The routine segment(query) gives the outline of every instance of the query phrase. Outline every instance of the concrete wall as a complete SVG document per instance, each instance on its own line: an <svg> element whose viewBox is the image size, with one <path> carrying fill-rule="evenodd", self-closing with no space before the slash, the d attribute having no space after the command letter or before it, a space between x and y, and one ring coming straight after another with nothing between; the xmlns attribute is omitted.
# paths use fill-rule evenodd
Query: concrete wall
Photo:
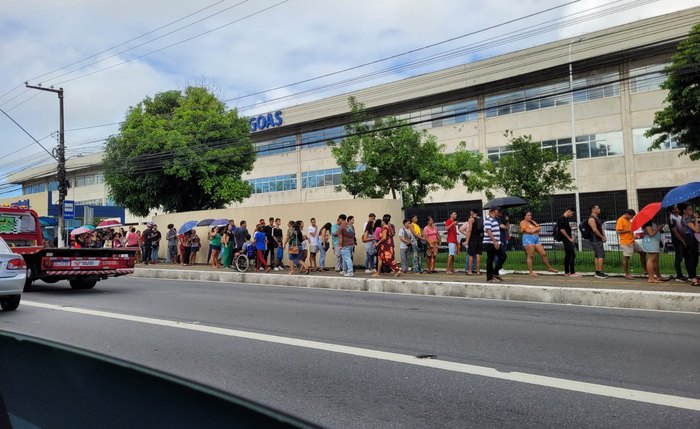
<svg viewBox="0 0 700 429"><path fill-rule="evenodd" d="M354 215L356 219L356 225L358 244L354 256L354 265L364 265L365 252L360 240L362 234L361 229L370 211L378 216L388 213L392 216L392 223L400 226L403 216L401 206L401 200L383 199L355 199L337 200L332 201L269 205L176 213L155 216L152 221L157 224L164 237L167 224L172 223L178 228L186 222L192 220L200 221L207 218L216 219L223 218L234 219L237 225L242 220L247 221L249 231L253 231L252 227L258 223L259 219L267 219L271 217L278 217L282 219L282 227L285 232L288 220L302 220L307 228L311 217L316 218L319 227L328 222L335 223L339 214ZM202 239L202 249L199 253L197 263L205 263L208 251L207 234L209 227L198 227L197 232ZM326 264L329 268L334 266L334 257L332 246L326 257ZM160 244L159 257L165 258L167 251L167 242L163 239ZM285 253L285 259L289 256Z"/></svg>

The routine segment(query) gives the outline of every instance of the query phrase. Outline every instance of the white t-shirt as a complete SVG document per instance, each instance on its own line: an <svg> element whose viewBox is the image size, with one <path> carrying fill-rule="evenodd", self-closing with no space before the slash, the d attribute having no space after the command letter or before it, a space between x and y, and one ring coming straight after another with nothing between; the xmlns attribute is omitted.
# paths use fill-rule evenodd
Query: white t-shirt
<svg viewBox="0 0 700 429"><path fill-rule="evenodd" d="M308 226L308 238L311 246L318 246L319 242L317 232L317 227L312 226Z"/></svg>
<svg viewBox="0 0 700 429"><path fill-rule="evenodd" d="M412 233L404 228L401 228L398 233L399 239L399 248L402 249L408 249L408 244L404 242L401 238L405 238L410 241L411 237L412 237Z"/></svg>

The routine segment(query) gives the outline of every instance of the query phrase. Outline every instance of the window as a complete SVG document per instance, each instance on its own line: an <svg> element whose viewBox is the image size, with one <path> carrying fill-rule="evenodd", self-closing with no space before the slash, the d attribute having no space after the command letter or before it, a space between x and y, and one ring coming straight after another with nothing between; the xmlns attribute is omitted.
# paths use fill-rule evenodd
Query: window
<svg viewBox="0 0 700 429"><path fill-rule="evenodd" d="M431 109L431 120L430 127L437 127L470 121L475 121L478 119L477 110L477 100L469 100L452 104L437 106ZM426 123L420 124L421 128L425 128Z"/></svg>
<svg viewBox="0 0 700 429"><path fill-rule="evenodd" d="M23 187L23 193L26 194L32 194L36 193L45 192L46 190L46 185L43 183L37 183Z"/></svg>
<svg viewBox="0 0 700 429"><path fill-rule="evenodd" d="M660 85L665 81L666 77L664 70L667 65L665 64L655 64L646 66L634 68L630 70L630 89L632 93L656 90L660 89Z"/></svg>
<svg viewBox="0 0 700 429"><path fill-rule="evenodd" d="M259 142L255 143L255 147L256 153L259 157L276 155L296 151L296 135L290 135L277 138L272 140Z"/></svg>
<svg viewBox="0 0 700 429"><path fill-rule="evenodd" d="M57 181L51 181L50 183L49 181L48 190L51 191L57 191L58 189L58 185Z"/></svg>
<svg viewBox="0 0 700 429"><path fill-rule="evenodd" d="M624 154L622 138L622 131L616 132L578 136L576 138L576 154L577 158L593 158L598 157L619 155Z"/></svg>
<svg viewBox="0 0 700 429"><path fill-rule="evenodd" d="M574 91L574 100L576 103L611 97L619 96L619 74L615 72L595 74L586 77L574 79L573 85Z"/></svg>
<svg viewBox="0 0 700 429"><path fill-rule="evenodd" d="M336 186L341 184L341 168L335 168L333 169L328 169L306 172L302 173L302 189L309 188L329 186Z"/></svg>
<svg viewBox="0 0 700 429"><path fill-rule="evenodd" d="M637 154L645 153L649 152L648 148L652 145L653 138L644 137L644 133L650 128L641 128L639 129L633 129L633 139L634 153ZM680 148L676 139L675 136L671 136L671 138L666 141L660 149L655 149L651 151L654 151L680 149Z"/></svg>
<svg viewBox="0 0 700 429"><path fill-rule="evenodd" d="M301 133L301 145L303 149L308 149L326 146L328 141L337 141L345 136L345 129L341 126Z"/></svg>
<svg viewBox="0 0 700 429"><path fill-rule="evenodd" d="M500 160L501 156L510 152L507 148L507 146L499 146L501 147L487 148L487 155L489 159L490 160L494 163L498 163Z"/></svg>
<svg viewBox="0 0 700 429"><path fill-rule="evenodd" d="M297 189L296 174L289 174L287 175L283 175L260 178L252 179L247 180L251 187L253 194L275 192L293 190Z"/></svg>

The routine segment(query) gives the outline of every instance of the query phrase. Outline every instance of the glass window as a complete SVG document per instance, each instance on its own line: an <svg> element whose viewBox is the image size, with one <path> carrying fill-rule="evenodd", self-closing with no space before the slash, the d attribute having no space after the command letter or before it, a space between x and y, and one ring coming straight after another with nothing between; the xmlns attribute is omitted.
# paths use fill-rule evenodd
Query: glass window
<svg viewBox="0 0 700 429"><path fill-rule="evenodd" d="M649 152L648 148L650 147L654 138L648 138L643 135L650 128L641 128L639 129L633 129L633 137L634 153L636 154L645 153ZM653 149L652 151L669 150L678 149L680 148L678 144L677 139L673 136L665 141L661 148L657 149Z"/></svg>
<svg viewBox="0 0 700 429"><path fill-rule="evenodd" d="M270 156L296 151L296 135L289 135L266 141L258 142L255 143L255 147L257 156Z"/></svg>
<svg viewBox="0 0 700 429"><path fill-rule="evenodd" d="M661 89L661 84L665 81L666 77L664 70L668 64L656 64L630 69L630 89L632 93L656 90Z"/></svg>
<svg viewBox="0 0 700 429"><path fill-rule="evenodd" d="M325 147L329 141L335 141L341 139L345 136L345 130L343 126L338 126L329 128L301 133L301 144L303 149L307 149L321 147Z"/></svg>
<svg viewBox="0 0 700 429"><path fill-rule="evenodd" d="M50 183L49 181L48 190L51 191L57 191L58 189L58 185L57 181L51 181Z"/></svg>
<svg viewBox="0 0 700 429"><path fill-rule="evenodd" d="M341 184L341 168L335 168L334 169L330 169L311 171L302 173L302 188L311 188L329 186L336 186Z"/></svg>
<svg viewBox="0 0 700 429"><path fill-rule="evenodd" d="M251 192L254 194L262 193L277 192L296 189L296 174L291 174L289 175L284 175L250 179L247 181L251 187Z"/></svg>

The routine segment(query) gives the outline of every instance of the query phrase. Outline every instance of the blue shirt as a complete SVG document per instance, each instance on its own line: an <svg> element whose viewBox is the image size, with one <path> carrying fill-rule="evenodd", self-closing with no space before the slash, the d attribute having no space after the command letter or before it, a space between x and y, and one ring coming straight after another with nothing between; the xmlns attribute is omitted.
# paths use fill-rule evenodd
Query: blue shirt
<svg viewBox="0 0 700 429"><path fill-rule="evenodd" d="M332 225L331 230L331 237L332 245L335 247L339 246L339 238L336 234L339 228L338 224L337 223Z"/></svg>
<svg viewBox="0 0 700 429"><path fill-rule="evenodd" d="M497 219L488 215L484 221L484 227L483 244L495 244L495 242L499 243L501 242L500 237L500 225ZM488 233L489 229L491 231L494 237L495 241L493 243Z"/></svg>
<svg viewBox="0 0 700 429"><path fill-rule="evenodd" d="M264 251L265 250L266 242L266 237L265 233L261 231L257 231L254 235L255 245L257 250L260 250Z"/></svg>

